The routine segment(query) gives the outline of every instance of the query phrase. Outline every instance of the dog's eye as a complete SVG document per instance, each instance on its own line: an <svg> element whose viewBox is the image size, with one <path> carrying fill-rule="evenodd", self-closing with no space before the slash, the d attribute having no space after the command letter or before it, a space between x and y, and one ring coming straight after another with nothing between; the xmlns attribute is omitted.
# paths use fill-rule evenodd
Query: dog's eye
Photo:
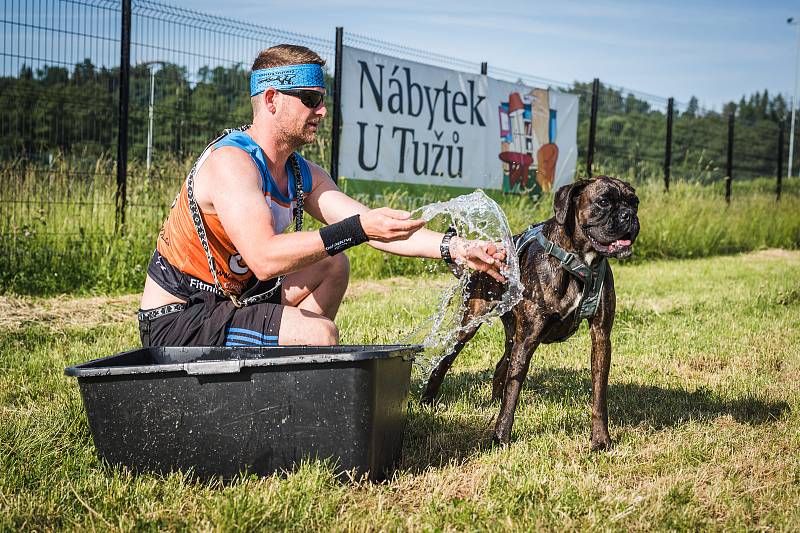
<svg viewBox="0 0 800 533"><path fill-rule="evenodd" d="M604 208L609 207L610 205L610 203L608 199L604 198L600 198L597 203L599 207Z"/></svg>

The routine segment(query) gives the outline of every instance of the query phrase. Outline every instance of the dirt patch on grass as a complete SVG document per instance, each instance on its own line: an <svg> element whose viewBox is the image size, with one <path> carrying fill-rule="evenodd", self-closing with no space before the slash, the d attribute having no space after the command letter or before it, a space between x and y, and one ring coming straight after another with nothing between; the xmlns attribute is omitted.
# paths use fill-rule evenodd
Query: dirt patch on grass
<svg viewBox="0 0 800 533"><path fill-rule="evenodd" d="M35 326L45 326L57 329L68 327L92 327L135 322L140 294L109 297L71 297L67 295L50 298L43 298L20 296L0 296L0 329L15 330ZM371 294L389 294L398 290L410 290L419 288L421 283L431 290L441 290L450 280L444 277L427 279L398 277L381 280L368 280L352 282L344 298L350 299L362 297Z"/></svg>
<svg viewBox="0 0 800 533"><path fill-rule="evenodd" d="M139 293L121 296L109 297L77 297L62 296L51 298L43 298L19 296L0 296L0 329L9 329L14 330L37 325L49 326L57 329L65 327L87 327L134 322L138 307ZM388 294L400 290L415 290L423 286L428 290L439 291L454 280L446 276L436 277L396 277L379 280L352 281L344 298L353 299L373 294ZM658 314L671 312L681 304L672 296L664 299L642 298L634 302L635 306L650 310ZM767 249L742 255L758 260L787 260L800 262L800 250Z"/></svg>
<svg viewBox="0 0 800 533"><path fill-rule="evenodd" d="M800 261L800 251L779 249L767 249L759 251L745 254L744 255L755 259L759 259L776 260L774 259L785 260Z"/></svg>
<svg viewBox="0 0 800 533"><path fill-rule="evenodd" d="M77 298L66 296L42 299L38 298L11 296L0 296L0 328L14 330L34 326L49 326L55 329L66 327L94 326L116 324L134 321L140 295L135 294L113 297L89 297Z"/></svg>

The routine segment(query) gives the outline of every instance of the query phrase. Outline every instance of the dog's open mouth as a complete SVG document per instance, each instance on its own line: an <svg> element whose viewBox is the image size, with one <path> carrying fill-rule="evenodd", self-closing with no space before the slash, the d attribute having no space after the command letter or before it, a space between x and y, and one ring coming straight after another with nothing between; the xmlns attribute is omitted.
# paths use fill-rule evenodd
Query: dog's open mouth
<svg viewBox="0 0 800 533"><path fill-rule="evenodd" d="M629 234L620 239L615 240L607 244L603 244L598 241L589 235L589 239L592 245L596 250L604 255L620 258L624 258L629 257L632 253L632 240Z"/></svg>

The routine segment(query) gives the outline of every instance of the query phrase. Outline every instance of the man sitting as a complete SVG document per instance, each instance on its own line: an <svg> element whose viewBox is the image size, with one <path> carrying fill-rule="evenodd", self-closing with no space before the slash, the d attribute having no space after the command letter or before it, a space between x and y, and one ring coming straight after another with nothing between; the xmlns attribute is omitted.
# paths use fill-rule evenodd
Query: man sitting
<svg viewBox="0 0 800 533"><path fill-rule="evenodd" d="M140 334L144 346L198 346L330 345L338 343L338 330L333 321L348 285L349 261L341 251L363 243L392 254L425 258L442 258L484 271L502 281L499 268L505 254L492 243L466 240L424 229L425 220L412 220L408 212L386 208L370 209L341 192L323 168L302 158L295 150L314 141L322 119L326 116L323 58L303 46L279 45L261 52L253 64L251 78L252 126L229 130L209 144L197 160L163 224L149 268L139 311ZM318 231L301 231L304 213L327 225ZM283 233L294 220L296 232Z"/></svg>

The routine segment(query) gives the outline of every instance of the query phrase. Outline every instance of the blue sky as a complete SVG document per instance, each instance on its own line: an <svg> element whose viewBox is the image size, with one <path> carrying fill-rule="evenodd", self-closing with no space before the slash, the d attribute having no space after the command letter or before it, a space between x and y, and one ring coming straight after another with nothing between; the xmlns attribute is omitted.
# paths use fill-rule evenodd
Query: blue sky
<svg viewBox="0 0 800 533"><path fill-rule="evenodd" d="M628 1L495 2L442 0L437 2L414 0L395 2L360 0L329 1L307 0L295 2L191 0L179 4L188 8L296 32L332 39L336 25L358 34L476 62L486 61L495 66L525 72L538 77L568 82L598 77L604 82L663 97L673 96L684 104L695 94L703 106L719 109L723 103L763 89L790 96L793 90L797 27L786 25L787 16L800 19L800 2L778 1L678 1L667 3Z"/></svg>

